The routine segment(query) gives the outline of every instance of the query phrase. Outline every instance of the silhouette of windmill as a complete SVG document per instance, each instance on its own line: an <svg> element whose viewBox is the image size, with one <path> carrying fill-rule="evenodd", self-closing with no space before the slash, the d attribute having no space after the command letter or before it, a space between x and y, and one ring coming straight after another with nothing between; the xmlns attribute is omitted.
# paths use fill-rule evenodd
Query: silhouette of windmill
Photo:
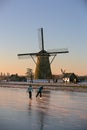
<svg viewBox="0 0 87 130"><path fill-rule="evenodd" d="M47 52L44 48L44 43L43 32L43 28L41 28L39 29L40 39L40 51L35 53L30 53L20 54L16 55L20 58L26 57L25 58L27 57L25 56L30 57L31 57L36 65L35 74L35 79L42 79L51 78L52 76L51 67L50 66L52 63L54 59L57 55L58 54L64 53L68 53L69 52L67 48L59 49L55 49L48 51ZM37 57L37 63L34 58L34 57ZM51 55L52 57L52 58L50 61L49 58Z"/></svg>

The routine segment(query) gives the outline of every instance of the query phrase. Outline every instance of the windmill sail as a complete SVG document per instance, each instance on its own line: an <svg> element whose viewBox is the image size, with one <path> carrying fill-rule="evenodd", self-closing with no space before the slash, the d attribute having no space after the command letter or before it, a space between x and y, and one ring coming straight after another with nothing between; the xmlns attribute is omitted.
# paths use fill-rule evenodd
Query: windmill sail
<svg viewBox="0 0 87 130"><path fill-rule="evenodd" d="M40 28L38 31L38 33L39 45L40 50L44 50L44 43L43 32L43 28Z"/></svg>
<svg viewBox="0 0 87 130"><path fill-rule="evenodd" d="M36 56L38 54L36 53L22 53L24 54L19 54L17 55L19 59L20 58L30 58L32 56Z"/></svg>
<svg viewBox="0 0 87 130"><path fill-rule="evenodd" d="M69 53L68 49L67 48L64 48L60 49L56 49L48 50L47 52L51 55L53 55L63 53Z"/></svg>

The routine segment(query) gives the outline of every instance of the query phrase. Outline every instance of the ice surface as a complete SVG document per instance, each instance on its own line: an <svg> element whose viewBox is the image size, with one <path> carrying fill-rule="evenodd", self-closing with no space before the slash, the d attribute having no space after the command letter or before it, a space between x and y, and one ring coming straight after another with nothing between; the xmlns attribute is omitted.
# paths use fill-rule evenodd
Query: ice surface
<svg viewBox="0 0 87 130"><path fill-rule="evenodd" d="M55 130L87 130L87 93L61 91L47 90L43 91L42 99L38 98L35 97L37 91L35 90L33 90L33 96L31 101L28 97L28 93L26 93L26 89L14 88L0 88L0 130Z"/></svg>

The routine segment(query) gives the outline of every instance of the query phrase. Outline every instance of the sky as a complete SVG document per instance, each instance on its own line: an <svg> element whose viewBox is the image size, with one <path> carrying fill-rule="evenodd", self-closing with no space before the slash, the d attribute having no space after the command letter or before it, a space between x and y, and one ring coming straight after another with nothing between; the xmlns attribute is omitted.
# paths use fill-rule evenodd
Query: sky
<svg viewBox="0 0 87 130"><path fill-rule="evenodd" d="M35 64L32 60L31 58L25 59L19 59L16 54L23 53L28 53L37 52L39 51L38 28L39 28L43 27L44 35L44 44L45 50L53 49L68 48L69 52L70 53L64 54L58 54L51 65L51 69L53 74L61 74L61 67L66 72L68 73L73 72L78 75L87 75L87 63L86 59L87 53L87 1L85 0L0 0L0 72L5 73L15 74L17 73L20 75L25 75L27 68L31 68L34 73L35 69Z"/></svg>

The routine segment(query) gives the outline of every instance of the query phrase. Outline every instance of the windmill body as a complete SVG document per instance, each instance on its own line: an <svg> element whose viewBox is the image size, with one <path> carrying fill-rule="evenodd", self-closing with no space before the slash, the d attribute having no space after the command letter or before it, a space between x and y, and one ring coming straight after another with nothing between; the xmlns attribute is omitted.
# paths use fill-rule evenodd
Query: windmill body
<svg viewBox="0 0 87 130"><path fill-rule="evenodd" d="M68 49L60 49L48 51L44 50L44 43L43 32L43 28L41 28L39 29L40 33L39 32L40 36L40 47L41 45L40 51L36 53L32 53L18 54L18 57L22 58L23 57L30 56L33 60L36 65L35 74L34 75L35 79L43 79L52 78L51 66L50 66L53 61L55 57L59 52L59 54L62 53L68 53ZM52 60L50 62L49 57L52 56ZM34 59L34 57L37 57L37 63Z"/></svg>
<svg viewBox="0 0 87 130"><path fill-rule="evenodd" d="M51 78L52 76L50 65L49 58L49 56L37 56L37 61L35 73L35 79L42 79Z"/></svg>

